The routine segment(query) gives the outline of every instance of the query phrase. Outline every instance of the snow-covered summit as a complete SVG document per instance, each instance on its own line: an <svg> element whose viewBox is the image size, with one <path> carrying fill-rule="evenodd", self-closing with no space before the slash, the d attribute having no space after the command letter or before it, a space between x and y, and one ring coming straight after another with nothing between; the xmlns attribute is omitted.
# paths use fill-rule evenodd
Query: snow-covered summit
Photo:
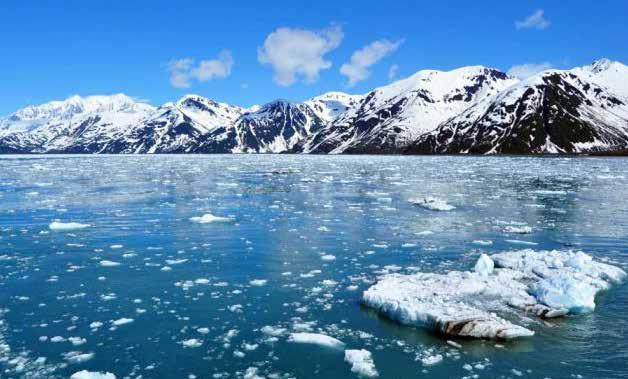
<svg viewBox="0 0 628 379"><path fill-rule="evenodd" d="M362 95L352 95L341 92L328 92L312 98L305 102L306 105L310 106L315 113L323 120L329 123L334 121L340 116L349 110L355 107L364 96Z"/></svg>
<svg viewBox="0 0 628 379"><path fill-rule="evenodd" d="M422 70L409 77L373 90L361 98L357 104L339 116L333 124L323 130L306 145L306 151L319 153L324 152L338 153L349 152L394 152L408 145L421 135L434 129L442 122L460 113L481 99L499 92L519 81L500 71L482 66L469 66L450 71Z"/></svg>
<svg viewBox="0 0 628 379"><path fill-rule="evenodd" d="M124 94L113 94L115 95L103 96L104 95L82 97L77 95L71 96L64 100L60 101L53 101L36 106L30 105L17 111L8 118L12 121L23 121L41 119L54 119L58 120L70 118L78 114L90 113L115 112L150 111L155 108L144 102L138 101Z"/></svg>

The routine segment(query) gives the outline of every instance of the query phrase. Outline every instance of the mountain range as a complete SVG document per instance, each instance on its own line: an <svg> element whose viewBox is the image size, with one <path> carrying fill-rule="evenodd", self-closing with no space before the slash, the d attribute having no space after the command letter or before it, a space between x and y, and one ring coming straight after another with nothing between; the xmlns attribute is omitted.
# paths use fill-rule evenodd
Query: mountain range
<svg viewBox="0 0 628 379"><path fill-rule="evenodd" d="M122 94L107 96L72 97L35 106L28 106L0 119L0 153L125 153L257 153L368 154L547 154L620 153L628 150L628 67L620 62L601 59L589 65L568 70L546 70L521 81L495 69L479 66L464 67L450 71L422 70L409 77L360 95L330 92L300 103L280 99L251 109L219 102L196 95L187 95L178 100L155 107Z"/></svg>

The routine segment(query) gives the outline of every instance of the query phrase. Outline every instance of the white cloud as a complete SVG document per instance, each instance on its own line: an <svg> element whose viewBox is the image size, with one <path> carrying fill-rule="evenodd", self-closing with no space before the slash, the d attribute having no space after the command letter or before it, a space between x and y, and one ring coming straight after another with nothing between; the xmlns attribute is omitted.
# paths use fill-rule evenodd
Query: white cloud
<svg viewBox="0 0 628 379"><path fill-rule="evenodd" d="M234 62L231 52L228 50L224 50L219 53L218 59L206 60L202 60L196 67L194 59L190 58L186 58L170 61L168 67L170 74L170 81L173 86L179 88L189 88L194 80L201 82L206 82L215 79L223 79L229 76Z"/></svg>
<svg viewBox="0 0 628 379"><path fill-rule="evenodd" d="M388 76L389 80L392 80L396 78L398 73L399 67L400 66L396 64L392 64L394 65L391 65L388 72Z"/></svg>
<svg viewBox="0 0 628 379"><path fill-rule="evenodd" d="M338 26L331 27L318 31L284 27L277 29L266 37L263 46L258 47L258 61L263 64L270 64L274 71L274 81L281 86L290 86L300 79L309 84L317 81L321 70L329 69L333 64L324 58L326 54L338 47L343 38L342 29Z"/></svg>
<svg viewBox="0 0 628 379"><path fill-rule="evenodd" d="M548 62L542 63L532 63L517 65L513 66L507 71L508 75L522 79L525 79L533 75L538 73L552 68L552 64Z"/></svg>
<svg viewBox="0 0 628 379"><path fill-rule="evenodd" d="M350 62L342 65L340 69L341 74L347 77L349 86L353 86L358 82L364 80L369 77L370 73L369 68L370 67L386 56L396 51L403 41L401 40L394 42L386 40L379 40L373 42L354 52L350 58Z"/></svg>
<svg viewBox="0 0 628 379"><path fill-rule="evenodd" d="M535 29L542 30L547 28L550 26L550 22L544 16L544 10L539 9L527 17L522 21L515 21L515 25L516 29Z"/></svg>

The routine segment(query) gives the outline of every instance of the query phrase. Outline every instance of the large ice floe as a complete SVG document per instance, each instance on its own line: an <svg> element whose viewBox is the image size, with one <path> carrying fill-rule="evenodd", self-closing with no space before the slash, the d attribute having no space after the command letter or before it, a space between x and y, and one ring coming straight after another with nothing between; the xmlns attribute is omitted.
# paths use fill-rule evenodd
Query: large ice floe
<svg viewBox="0 0 628 379"><path fill-rule="evenodd" d="M597 293L623 281L627 274L618 267L596 261L583 252L563 251L538 251L526 250L503 252L489 256L482 254L475 266L474 272L452 271L446 274L430 273L418 273L409 275L391 274L381 277L377 283L363 293L363 302L386 316L403 324L426 328L450 336L499 339L510 339L535 335L533 331L514 322L523 313L545 318L550 318L593 311L595 307L595 297Z"/></svg>

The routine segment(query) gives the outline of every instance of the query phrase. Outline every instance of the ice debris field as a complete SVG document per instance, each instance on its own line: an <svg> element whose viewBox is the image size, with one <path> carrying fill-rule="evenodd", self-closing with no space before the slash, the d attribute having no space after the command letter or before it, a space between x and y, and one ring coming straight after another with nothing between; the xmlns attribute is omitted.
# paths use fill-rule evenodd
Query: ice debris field
<svg viewBox="0 0 628 379"><path fill-rule="evenodd" d="M628 259L628 167L622 159L597 158L300 156L4 156L0 158L0 378L61 378L84 379L144 378L397 378L401 377L516 378L622 378L628 370L628 288L625 284Z"/></svg>

